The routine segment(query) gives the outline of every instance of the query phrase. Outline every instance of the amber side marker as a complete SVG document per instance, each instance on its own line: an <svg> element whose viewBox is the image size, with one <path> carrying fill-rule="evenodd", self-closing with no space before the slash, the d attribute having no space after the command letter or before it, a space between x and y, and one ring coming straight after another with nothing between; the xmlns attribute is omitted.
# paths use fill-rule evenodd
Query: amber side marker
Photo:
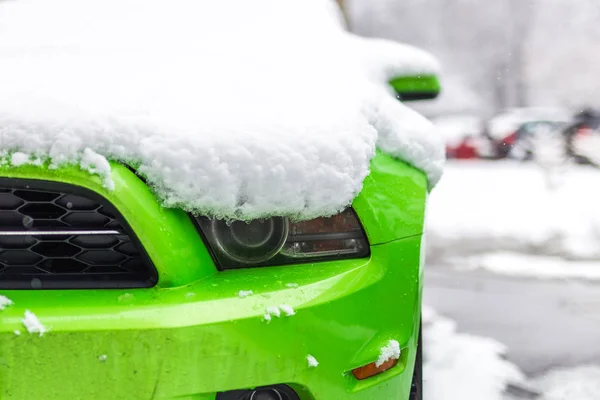
<svg viewBox="0 0 600 400"><path fill-rule="evenodd" d="M374 362L352 370L354 377L359 380L363 380L374 376L384 372L392 368L398 364L398 359L391 359L376 367L376 363Z"/></svg>

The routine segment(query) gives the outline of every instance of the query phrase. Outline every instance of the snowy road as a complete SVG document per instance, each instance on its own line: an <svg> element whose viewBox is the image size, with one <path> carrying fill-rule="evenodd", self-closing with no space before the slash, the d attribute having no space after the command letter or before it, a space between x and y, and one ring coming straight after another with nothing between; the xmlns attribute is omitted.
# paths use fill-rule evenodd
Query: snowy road
<svg viewBox="0 0 600 400"><path fill-rule="evenodd" d="M424 303L429 307L424 314L425 389L428 400L596 400L600 398L600 253L600 170L568 165L559 175L561 185L551 187L546 184L542 170L533 163L495 162L449 163L443 180L431 195L427 222L428 240Z"/></svg>
<svg viewBox="0 0 600 400"><path fill-rule="evenodd" d="M508 346L508 359L516 364L529 376L539 374L553 368L593 363L600 364L600 283L580 280L539 280L504 276L484 271L462 271L447 267L430 267L426 271L425 303L434 308L437 312L455 320L461 331L496 339Z"/></svg>

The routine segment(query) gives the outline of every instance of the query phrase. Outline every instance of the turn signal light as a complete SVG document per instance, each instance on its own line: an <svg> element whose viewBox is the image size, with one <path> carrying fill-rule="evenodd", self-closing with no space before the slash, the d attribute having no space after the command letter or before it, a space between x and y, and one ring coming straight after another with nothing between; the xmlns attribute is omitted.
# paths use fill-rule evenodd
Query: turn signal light
<svg viewBox="0 0 600 400"><path fill-rule="evenodd" d="M371 363L355 369L352 372L355 378L359 380L363 380L374 376L384 372L392 368L398 364L398 359L391 359L384 362L377 367L376 362Z"/></svg>

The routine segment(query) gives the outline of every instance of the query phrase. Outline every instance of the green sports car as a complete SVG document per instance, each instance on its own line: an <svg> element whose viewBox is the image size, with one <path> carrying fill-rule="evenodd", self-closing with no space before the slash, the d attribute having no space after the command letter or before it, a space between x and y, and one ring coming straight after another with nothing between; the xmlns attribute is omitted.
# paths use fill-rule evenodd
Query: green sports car
<svg viewBox="0 0 600 400"><path fill-rule="evenodd" d="M423 230L426 200L437 166L428 169L426 147L418 134L399 140L396 113L405 112L389 90L365 80L365 98L373 99L369 123L344 111L354 109L351 101L324 113L317 96L306 98L301 117L342 116L332 124L348 135L329 135L326 143L317 123L286 141L271 133L245 140L224 130L218 135L183 136L201 125L216 101L214 96L197 108L189 107L189 99L200 102L200 89L181 101L178 96L194 85L195 65L203 66L204 58L195 56L161 64L152 47L141 56L131 50L142 34L116 50L121 63L105 62L113 49L105 45L105 24L90 28L100 17L76 1L60 0L67 10L90 20L75 26L86 34L72 35L69 18L55 30L39 28L39 24L51 24L64 13L45 0L20 0L0 3L0 400L331 400L422 400L420 317L423 279ZM434 97L440 88L434 74L411 73L385 78L403 101ZM281 108L277 128L289 120L292 132L300 119L287 118L296 108ZM258 97L255 102L265 101L267 115L278 104L279 97ZM272 148L282 150L277 163L254 166L273 153ZM179 0L181 20L195 2ZM331 201L332 193L345 188L352 197ZM262 129L260 114L248 113L253 128ZM299 218L294 208L325 216ZM253 219L242 213L260 208L261 217ZM155 2L157 19L164 15L163 3ZM156 72L168 77L150 88ZM326 105L336 92L321 90ZM229 214L201 212L205 209L232 210ZM344 43L363 46L361 39L349 38ZM228 179L214 196L220 175ZM358 170L349 184L337 184L352 173ZM268 204L275 204L288 212L269 211ZM142 2L130 0L134 16ZM197 86L211 87L213 74ZM173 56L170 41L160 52ZM149 17L148 33L153 35L156 24ZM112 45L120 46L122 37L114 35ZM307 160L313 168L294 168ZM233 206L218 208L219 198ZM347 150L347 155L333 152L332 147ZM312 83L306 78L296 93ZM187 24L195 29L197 13ZM178 47L175 51L188 51L191 44ZM93 3L103 12L105 1ZM295 203L294 192L306 197ZM280 177L285 187L271 184ZM103 16L113 23L113 11ZM314 173L322 180L304 179ZM116 11L122 3L110 0ZM338 57L355 57L353 51ZM288 165L295 174L284 174ZM129 19L123 17L126 34Z"/></svg>
<svg viewBox="0 0 600 400"><path fill-rule="evenodd" d="M75 168L54 169L32 166L0 169L0 291L15 304L1 311L0 368L0 399L12 399L358 399L420 399L420 360L418 346L422 283L422 237L427 185L424 173L380 153L372 160L371 172L352 208L332 217L299 222L276 217L250 223L213 220L161 207L143 180L125 165L111 164L115 188L108 192L99 178ZM399 355L376 365L389 341L399 343ZM34 310L33 333L19 333L25 311Z"/></svg>

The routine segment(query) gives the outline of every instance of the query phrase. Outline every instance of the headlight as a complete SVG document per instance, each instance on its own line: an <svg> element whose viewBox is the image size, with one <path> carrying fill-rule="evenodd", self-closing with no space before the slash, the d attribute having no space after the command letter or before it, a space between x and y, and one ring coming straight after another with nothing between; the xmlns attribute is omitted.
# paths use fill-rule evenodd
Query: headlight
<svg viewBox="0 0 600 400"><path fill-rule="evenodd" d="M275 217L248 222L238 221L229 222L203 217L195 218L219 268L226 269L311 262L345 258L354 258L367 257L369 253L368 242L361 225L353 210L347 209L343 212L331 217L321 218L300 222L291 222L287 218Z"/></svg>

